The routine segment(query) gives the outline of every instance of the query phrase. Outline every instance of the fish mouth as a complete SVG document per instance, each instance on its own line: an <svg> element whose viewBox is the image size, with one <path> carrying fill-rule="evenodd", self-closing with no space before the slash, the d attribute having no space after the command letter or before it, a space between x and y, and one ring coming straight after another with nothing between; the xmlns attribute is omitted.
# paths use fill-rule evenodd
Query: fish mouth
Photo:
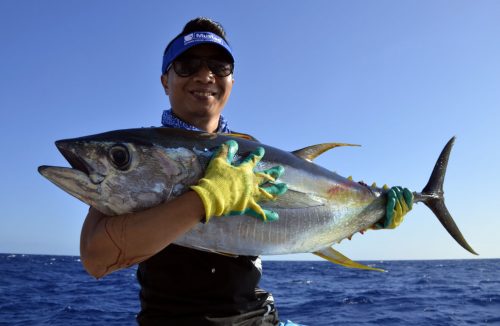
<svg viewBox="0 0 500 326"><path fill-rule="evenodd" d="M75 148L79 148L74 143L63 141L65 140L60 140L55 143L57 147L63 156L67 161L75 172L79 172L87 177L93 185L98 185L102 183L106 176L100 173L84 159L75 152Z"/></svg>
<svg viewBox="0 0 500 326"><path fill-rule="evenodd" d="M77 155L74 152L71 148L69 148L67 143L63 141L56 141L56 146L60 152L70 165L72 168L81 172L82 172L88 176L91 174L90 169L87 163Z"/></svg>
<svg viewBox="0 0 500 326"><path fill-rule="evenodd" d="M73 143L62 140L55 143L57 148L70 165L72 167L41 166L38 168L38 172L60 188L87 203L86 197L88 194L98 192L100 185L105 178L105 176L96 172L86 161L77 154L75 144Z"/></svg>
<svg viewBox="0 0 500 326"><path fill-rule="evenodd" d="M100 184L104 178L93 171L92 167L83 159L79 157L75 150L74 144L62 141L57 141L56 146L64 157L72 167L40 166L37 171L54 184L78 199L90 205L94 204L95 200L99 195L100 191Z"/></svg>

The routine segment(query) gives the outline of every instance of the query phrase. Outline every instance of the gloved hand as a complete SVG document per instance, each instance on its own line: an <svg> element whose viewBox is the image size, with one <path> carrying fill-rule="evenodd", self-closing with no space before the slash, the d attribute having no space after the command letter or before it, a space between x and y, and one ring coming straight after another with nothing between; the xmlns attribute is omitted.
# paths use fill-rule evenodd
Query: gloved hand
<svg viewBox="0 0 500 326"><path fill-rule="evenodd" d="M204 177L200 179L197 185L190 187L200 196L205 208L207 223L212 216L235 215L250 215L266 221L273 221L279 218L276 212L263 209L257 202L265 200L274 200L280 195L288 191L285 183L273 183L284 173L284 167L278 166L259 172L254 172L255 165L262 159L265 151L260 146L237 166L231 163L238 149L237 141L231 140L221 145L214 155L208 166Z"/></svg>
<svg viewBox="0 0 500 326"><path fill-rule="evenodd" d="M391 188L387 193L386 216L373 226L376 229L393 229L397 227L403 221L403 217L412 209L413 201L413 193L408 189L397 186Z"/></svg>

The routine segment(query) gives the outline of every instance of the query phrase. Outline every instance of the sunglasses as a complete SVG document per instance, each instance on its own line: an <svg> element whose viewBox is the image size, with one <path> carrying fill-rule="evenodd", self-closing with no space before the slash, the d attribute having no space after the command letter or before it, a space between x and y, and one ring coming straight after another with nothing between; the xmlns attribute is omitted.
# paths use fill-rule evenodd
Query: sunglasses
<svg viewBox="0 0 500 326"><path fill-rule="evenodd" d="M173 60L172 66L176 74L182 77L188 77L200 71L204 63L212 73L219 77L226 77L230 75L234 69L234 63L220 58L189 57L183 57Z"/></svg>

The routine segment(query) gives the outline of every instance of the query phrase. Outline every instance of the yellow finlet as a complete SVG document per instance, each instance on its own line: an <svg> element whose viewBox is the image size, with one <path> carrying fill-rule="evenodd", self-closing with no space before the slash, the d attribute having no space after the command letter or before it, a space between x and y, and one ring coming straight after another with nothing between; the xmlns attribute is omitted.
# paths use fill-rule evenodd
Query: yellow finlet
<svg viewBox="0 0 500 326"><path fill-rule="evenodd" d="M385 272L385 270L364 265L353 261L339 252L330 247L314 252L314 254L331 262L337 264L350 268L354 268L366 270L372 270L381 272Z"/></svg>
<svg viewBox="0 0 500 326"><path fill-rule="evenodd" d="M292 155L293 154L304 159L308 161L312 161L317 157L323 153L327 151L336 147L345 146L359 146L361 145L342 143L321 143L323 144L318 144L306 147L298 150L292 151Z"/></svg>

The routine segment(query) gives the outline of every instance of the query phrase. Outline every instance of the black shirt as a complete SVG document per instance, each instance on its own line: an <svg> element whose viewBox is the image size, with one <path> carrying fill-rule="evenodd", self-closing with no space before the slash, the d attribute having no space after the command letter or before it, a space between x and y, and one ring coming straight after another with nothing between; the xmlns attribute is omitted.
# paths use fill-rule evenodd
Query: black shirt
<svg viewBox="0 0 500 326"><path fill-rule="evenodd" d="M137 273L138 280L141 286L140 297L142 310L137 318L140 324L157 324L151 321L157 321L165 325L203 325L206 316L215 317L223 317L236 315L260 309L273 300L270 294L257 287L261 277L260 258L247 256L232 257L191 249L171 244L157 254L140 264Z"/></svg>

